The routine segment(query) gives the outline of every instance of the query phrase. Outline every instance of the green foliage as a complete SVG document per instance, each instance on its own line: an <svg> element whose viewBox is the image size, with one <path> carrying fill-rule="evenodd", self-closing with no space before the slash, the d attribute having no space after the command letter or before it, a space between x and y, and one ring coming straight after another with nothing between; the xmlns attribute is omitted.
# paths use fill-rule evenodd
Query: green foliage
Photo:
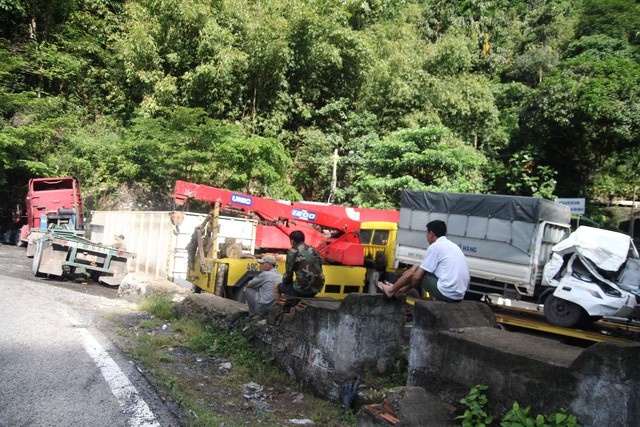
<svg viewBox="0 0 640 427"><path fill-rule="evenodd" d="M577 38L588 35L601 34L620 39L625 39L636 43L640 43L640 37L637 30L640 25L640 7L636 1L630 0L584 0L582 4L582 10L576 26L576 34Z"/></svg>
<svg viewBox="0 0 640 427"><path fill-rule="evenodd" d="M523 408L516 402L514 402L513 406L503 417L500 424L501 427L568 427L579 426L577 419L574 415L567 413L563 409L559 412L553 413L547 416L539 415L533 416L529 415L530 407Z"/></svg>
<svg viewBox="0 0 640 427"><path fill-rule="evenodd" d="M144 299L140 304L141 309L156 317L165 321L170 321L172 330L183 335L186 346L197 352L207 352L214 356L227 358L235 365L249 371L253 370L255 376L265 372L262 362L269 362L270 358L249 343L249 335L240 330L234 329L229 330L219 323L206 324L187 318L177 318L175 308L171 301L170 296L166 294L158 294ZM150 348L167 344L168 337L150 337L142 343L141 353L147 354L151 352ZM148 327L156 327L163 322L145 322L141 325Z"/></svg>
<svg viewBox="0 0 640 427"><path fill-rule="evenodd" d="M153 315L166 320L171 320L176 317L176 313L171 301L169 294L158 294L144 299L140 304L141 309Z"/></svg>
<svg viewBox="0 0 640 427"><path fill-rule="evenodd" d="M449 129L441 126L430 126L418 129L400 131L393 134L387 139L372 143L364 160L366 164L353 185L358 188L358 195L354 199L358 205L380 207L384 207L388 200L399 200L401 191L406 188L417 190L425 189L436 191L479 192L483 187L483 169L486 163L484 156L454 137Z"/></svg>
<svg viewBox="0 0 640 427"><path fill-rule="evenodd" d="M172 330L178 333L180 333L189 338L197 336L203 333L204 329L204 325L200 322L196 320L186 317L179 317L172 322Z"/></svg>
<svg viewBox="0 0 640 427"><path fill-rule="evenodd" d="M436 83L434 106L438 112L442 123L461 137L464 142L477 148L485 145L487 150L492 150L495 145L500 145L501 141L495 137L493 133L499 122L499 113L496 107L491 85L486 78L469 75L463 75L457 77L443 79Z"/></svg>
<svg viewBox="0 0 640 427"><path fill-rule="evenodd" d="M502 427L576 427L581 425L577 423L577 418L563 409L559 411L546 416L542 415L533 416L529 415L530 407L522 408L518 402L514 402L511 409L502 417L499 425ZM484 408L488 401L487 397L484 393L489 387L485 385L477 385L471 388L469 394L464 398L459 401L467 408L462 416L455 417L461 421L463 427L481 427L493 425L494 416L488 416Z"/></svg>
<svg viewBox="0 0 640 427"><path fill-rule="evenodd" d="M565 51L565 59L574 58L582 55L593 59L604 60L611 57L629 58L633 58L638 54L629 43L624 40L612 38L608 36L599 34L597 35L580 37L580 39L573 41L568 45Z"/></svg>
<svg viewBox="0 0 640 427"><path fill-rule="evenodd" d="M171 355L160 349L171 344L172 340L168 337L164 336L141 334L136 339L136 346L129 351L132 358L152 368L157 368L162 363L171 362Z"/></svg>
<svg viewBox="0 0 640 427"><path fill-rule="evenodd" d="M556 173L548 166L540 166L535 163L535 158L530 151L521 151L513 155L509 162L508 169L505 175L506 185L510 193L527 196L540 197L548 199L554 199L553 195L556 184L554 177Z"/></svg>
<svg viewBox="0 0 640 427"><path fill-rule="evenodd" d="M123 141L123 161L117 174L123 182L134 181L144 183L155 189L170 189L178 179L214 185L238 191L278 198L292 197L297 194L285 181L291 162L281 143L275 139L245 134L240 126L231 126L209 118L204 110L181 107L166 108L160 108L154 117L137 117Z"/></svg>
<svg viewBox="0 0 640 427"><path fill-rule="evenodd" d="M542 155L553 169L558 170L558 187L562 194L591 195L590 187L594 179L602 170L604 164L610 157L637 144L639 124L637 112L640 98L640 67L635 59L610 56L603 59L591 56L588 49L582 54L566 61L526 97L525 104L525 113L528 120L522 123L522 130L532 145L539 147Z"/></svg>
<svg viewBox="0 0 640 427"><path fill-rule="evenodd" d="M516 58L514 63L509 70L508 75L511 79L525 83L533 87L540 83L547 74L558 65L559 60L558 53L546 47L528 49L526 52Z"/></svg>
<svg viewBox="0 0 640 427"><path fill-rule="evenodd" d="M489 388L484 385L476 385L478 386L472 387L468 395L459 402L467 407L463 415L456 417L456 419L460 419L463 427L473 427L471 426L483 427L491 424L493 417L486 414L484 407L488 400L486 396L483 392Z"/></svg>
<svg viewBox="0 0 640 427"><path fill-rule="evenodd" d="M233 364L234 370L250 374L256 381L269 382L280 374L273 367L273 360L270 356L258 349L250 343L251 328L236 329L230 329L219 323L214 322L208 324L190 325L185 334L187 347L199 353L207 353L211 356L227 359Z"/></svg>
<svg viewBox="0 0 640 427"><path fill-rule="evenodd" d="M330 2L318 0L257 2L249 0L220 1L188 0L148 1L58 0L51 2L0 1L0 181L8 206L19 202L29 177L61 174L78 175L90 200L104 200L123 187L138 186L159 200L168 200L176 178L277 198L327 201L331 188L332 152L339 149L337 203L396 208L401 188L520 194L601 197L606 194L629 198L633 193L625 160L638 144L639 90L638 27L640 8L634 0L546 0L531 2L377 0ZM402 134L423 134L423 146ZM428 138L441 132L433 129L448 129L437 141ZM1 207L0 214L6 218L9 208Z"/></svg>
<svg viewBox="0 0 640 427"><path fill-rule="evenodd" d="M460 75L472 71L476 64L477 58L474 54L475 47L470 38L457 35L444 36L439 42L429 46L429 50L426 54L425 63L425 69L431 74L442 77Z"/></svg>

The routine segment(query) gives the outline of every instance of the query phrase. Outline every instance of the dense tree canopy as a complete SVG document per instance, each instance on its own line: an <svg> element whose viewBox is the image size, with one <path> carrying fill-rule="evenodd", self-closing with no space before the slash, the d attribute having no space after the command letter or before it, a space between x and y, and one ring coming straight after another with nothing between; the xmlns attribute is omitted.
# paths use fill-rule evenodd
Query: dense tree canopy
<svg viewBox="0 0 640 427"><path fill-rule="evenodd" d="M92 208L99 208L123 186L140 186L159 201L166 201L177 178L270 197L327 201L330 192L334 149L339 154L335 203L397 208L402 188L588 198L630 197L637 192L640 112L640 5L634 0L445 1L441 0L307 0L292 2L285 0L0 0L0 182L6 204L0 208L3 219L23 196L29 177L61 175L79 176Z"/></svg>

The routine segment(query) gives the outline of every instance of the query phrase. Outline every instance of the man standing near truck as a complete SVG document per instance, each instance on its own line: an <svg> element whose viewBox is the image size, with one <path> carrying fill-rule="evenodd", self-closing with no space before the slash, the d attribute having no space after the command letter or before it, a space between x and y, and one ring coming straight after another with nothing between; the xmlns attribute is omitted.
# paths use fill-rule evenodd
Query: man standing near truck
<svg viewBox="0 0 640 427"><path fill-rule="evenodd" d="M395 284L378 282L378 288L389 297L400 296L407 291L420 285L428 293L431 300L451 302L457 302L462 300L469 286L470 277L465 256L459 246L447 239L446 235L447 229L446 224L440 220L435 220L427 223L427 240L429 244L425 257L419 266L415 266L405 272Z"/></svg>

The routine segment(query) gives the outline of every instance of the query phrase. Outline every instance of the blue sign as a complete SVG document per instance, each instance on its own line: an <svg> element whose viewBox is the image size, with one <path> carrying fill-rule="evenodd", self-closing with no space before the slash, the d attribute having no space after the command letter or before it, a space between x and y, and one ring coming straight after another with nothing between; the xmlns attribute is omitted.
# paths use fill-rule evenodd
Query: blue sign
<svg viewBox="0 0 640 427"><path fill-rule="evenodd" d="M570 207L571 214L584 215L585 213L585 198L559 198L555 200L558 203Z"/></svg>
<svg viewBox="0 0 640 427"><path fill-rule="evenodd" d="M247 206L252 206L253 199L252 197L234 193L234 194L231 195L231 202L237 204Z"/></svg>
<svg viewBox="0 0 640 427"><path fill-rule="evenodd" d="M299 219L304 220L312 221L316 220L317 216L317 214L313 212L305 211L307 210L294 209L292 212L292 216Z"/></svg>

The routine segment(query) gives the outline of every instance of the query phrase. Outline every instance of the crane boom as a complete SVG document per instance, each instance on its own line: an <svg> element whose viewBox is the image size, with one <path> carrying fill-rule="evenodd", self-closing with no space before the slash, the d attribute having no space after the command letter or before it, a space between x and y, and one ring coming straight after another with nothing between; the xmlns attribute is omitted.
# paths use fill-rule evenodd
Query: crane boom
<svg viewBox="0 0 640 427"><path fill-rule="evenodd" d="M302 221L317 225L323 228L328 228L345 233L353 233L358 231L360 227L359 214L354 208L315 203L282 201L254 196L199 184L182 181L177 181L175 187L174 198L176 205L182 205L190 198L203 201L220 202L222 210L236 210L257 215L261 219L267 221L289 220L294 221Z"/></svg>
<svg viewBox="0 0 640 427"><path fill-rule="evenodd" d="M189 199L211 202L220 202L220 211L233 212L258 218L261 222L258 227L255 245L265 251L272 250L284 251L290 247L288 236L295 230L303 231L305 235L305 242L319 251L326 262L347 265L364 265L364 246L360 243L359 232L361 223L359 209L348 207L317 203L280 201L183 181L177 181L174 193L175 205L184 206Z"/></svg>

